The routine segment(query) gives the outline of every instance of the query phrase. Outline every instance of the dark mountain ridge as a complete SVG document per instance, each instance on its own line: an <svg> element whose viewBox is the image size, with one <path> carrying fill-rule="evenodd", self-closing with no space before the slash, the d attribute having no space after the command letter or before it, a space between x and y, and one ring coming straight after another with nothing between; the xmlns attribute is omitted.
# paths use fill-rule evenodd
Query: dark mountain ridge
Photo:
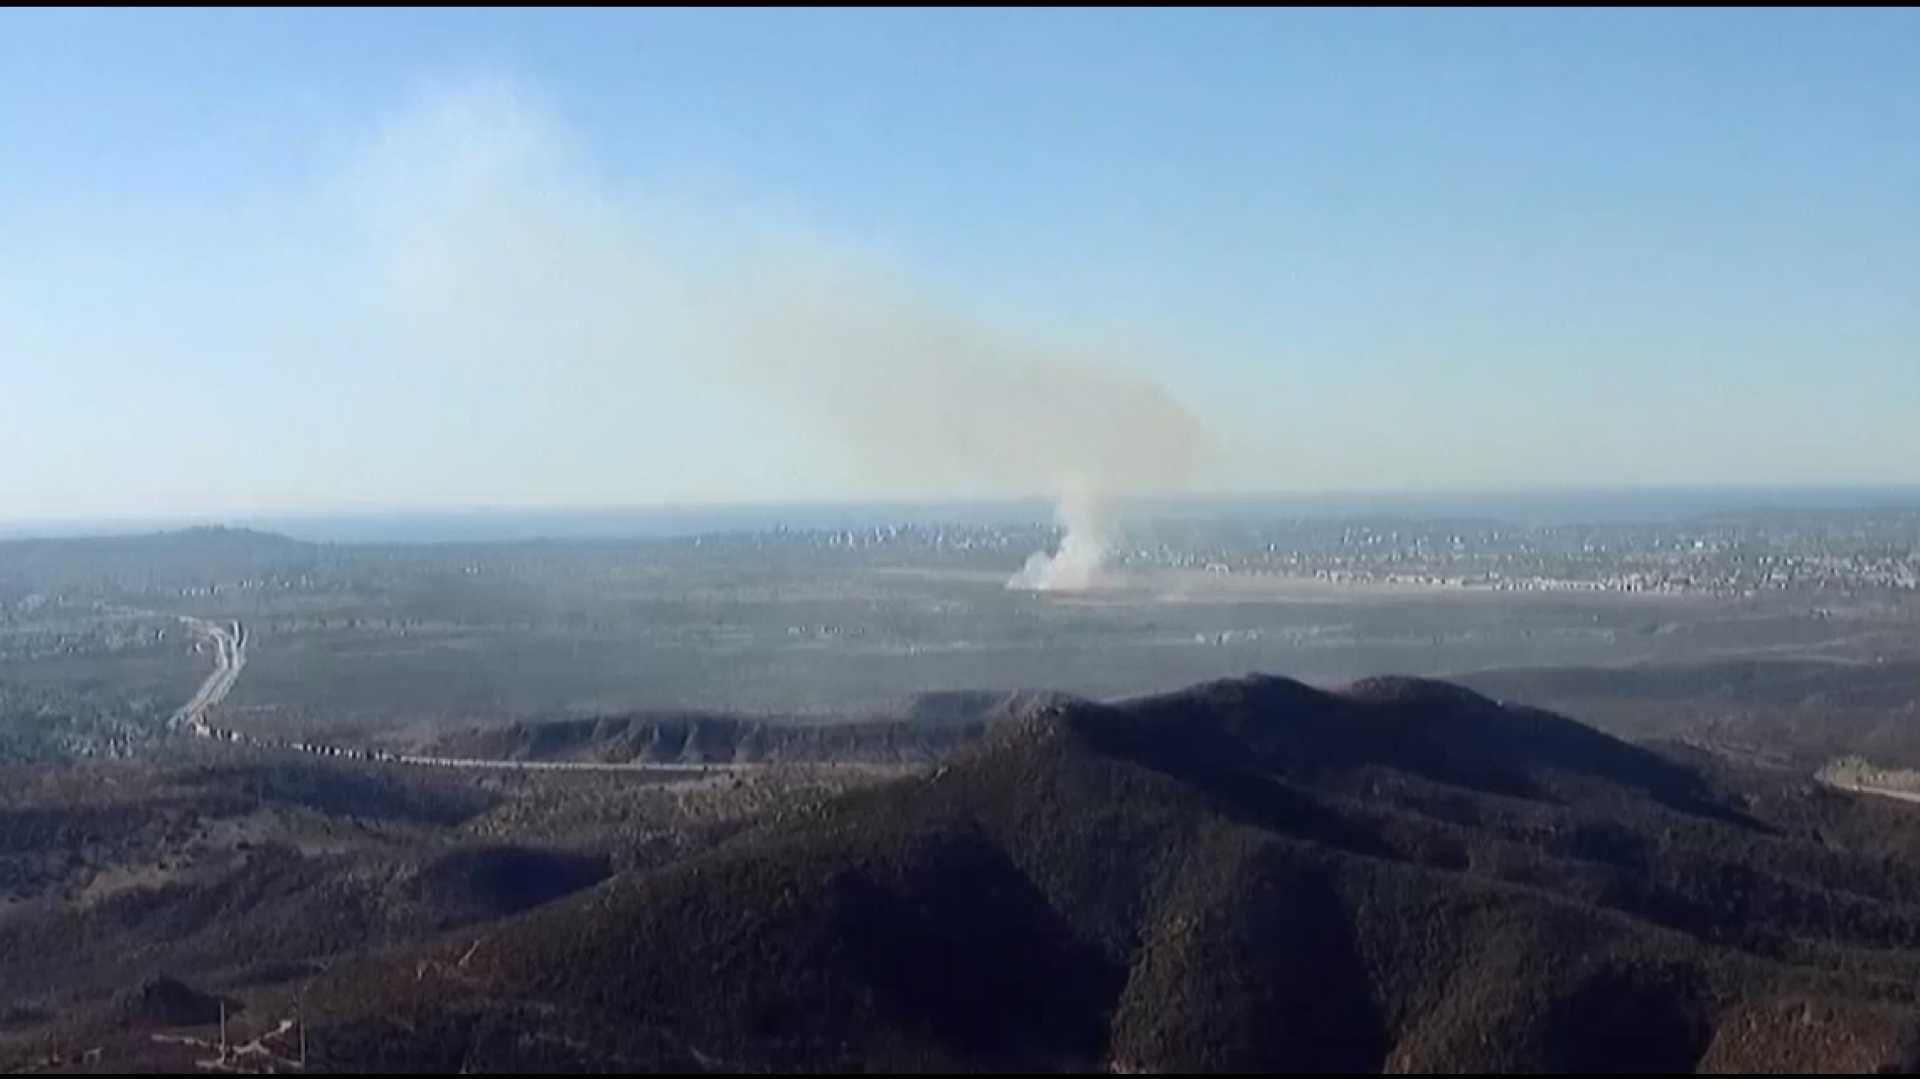
<svg viewBox="0 0 1920 1079"><path fill-rule="evenodd" d="M984 735L990 725L1070 699L1062 694L1033 692L953 691L918 695L887 713L832 722L801 716L758 716L716 711L655 711L589 718L531 720L445 733L423 749L430 755L463 758L620 763L707 764L830 761L842 763L925 763Z"/></svg>
<svg viewBox="0 0 1920 1079"><path fill-rule="evenodd" d="M1111 705L1062 700L1000 718L936 769L764 822L717 847L654 870L628 873L512 919L340 970L313 985L314 1044L329 1067L414 1069L1640 1070L1870 1069L1914 1063L1920 977L1919 836L1912 807L1858 801L1782 775L1687 763L1536 710L1503 706L1459 687L1414 679L1371 679L1336 693L1258 675Z"/></svg>

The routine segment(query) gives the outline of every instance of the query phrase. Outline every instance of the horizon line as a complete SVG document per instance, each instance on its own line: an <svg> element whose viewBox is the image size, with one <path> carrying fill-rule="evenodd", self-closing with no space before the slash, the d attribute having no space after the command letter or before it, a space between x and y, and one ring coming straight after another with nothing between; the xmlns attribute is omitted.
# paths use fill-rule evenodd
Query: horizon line
<svg viewBox="0 0 1920 1079"><path fill-rule="evenodd" d="M246 528L257 524L414 522L556 517L586 520L655 515L900 508L981 508L1023 506L1052 507L1059 497L1045 494L954 495L948 496L881 495L835 498L670 500L603 504L557 503L546 504L456 503L372 504L164 512L122 511L0 518L0 536L9 539L56 539L133 530L176 531L200 527ZM1759 481L1464 487L1187 490L1175 492L1117 492L1105 498L1116 503L1198 503L1244 500L1250 501L1512 499L1702 495L1830 494L1835 495L1895 494L1920 496L1920 481L1838 481L1812 482Z"/></svg>

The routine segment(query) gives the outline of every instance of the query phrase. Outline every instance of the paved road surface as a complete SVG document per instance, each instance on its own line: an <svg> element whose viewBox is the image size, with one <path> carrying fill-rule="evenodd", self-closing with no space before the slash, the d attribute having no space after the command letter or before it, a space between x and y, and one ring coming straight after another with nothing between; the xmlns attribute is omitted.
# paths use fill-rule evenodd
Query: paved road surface
<svg viewBox="0 0 1920 1079"><path fill-rule="evenodd" d="M190 700L173 715L169 729L185 729L197 736L261 748L291 750L320 756L432 767L505 770L559 771L679 771L706 772L766 766L759 762L670 763L654 762L537 761L440 757L365 749L351 749L314 742L263 738L232 728L214 727L208 714L228 696L245 666L249 639L244 625L237 620L224 624L181 614L177 618L215 647L215 668ZM813 765L860 767L855 762L804 762Z"/></svg>
<svg viewBox="0 0 1920 1079"><path fill-rule="evenodd" d="M212 643L215 649L215 669L200 686L193 697L174 714L170 723L171 730L184 727L203 736L210 736L211 730L207 718L208 712L222 702L231 691L245 665L246 659L246 640L244 627L237 620L225 626L208 620L180 614L178 618L195 634Z"/></svg>
<svg viewBox="0 0 1920 1079"><path fill-rule="evenodd" d="M1870 794L1904 801L1920 803L1920 793L1895 789L1823 780L1828 785L1838 789L1856 793Z"/></svg>

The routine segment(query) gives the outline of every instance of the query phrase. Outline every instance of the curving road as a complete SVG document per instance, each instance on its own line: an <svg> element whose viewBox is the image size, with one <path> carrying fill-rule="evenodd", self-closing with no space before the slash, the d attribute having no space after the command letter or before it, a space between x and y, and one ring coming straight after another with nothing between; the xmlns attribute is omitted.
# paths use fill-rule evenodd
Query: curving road
<svg viewBox="0 0 1920 1079"><path fill-rule="evenodd" d="M187 625L192 632L213 644L215 649L215 669L200 686L193 697L174 714L169 723L170 729L178 730L184 727L203 737L213 736L213 729L207 721L207 713L223 701L235 684L246 662L246 636L244 627L237 619L225 627L215 622L187 615L178 615L179 620Z"/></svg>
<svg viewBox="0 0 1920 1079"><path fill-rule="evenodd" d="M288 749L320 756L434 767L566 771L704 771L743 767L739 764L543 761L435 757L367 749L353 750L319 743L255 737L232 728L215 727L208 714L228 696L246 664L248 638L244 624L237 620L225 624L188 615L175 615L189 629L215 647L215 667L188 702L181 706L169 720L169 730L185 730L196 736L262 748Z"/></svg>
<svg viewBox="0 0 1920 1079"><path fill-rule="evenodd" d="M1874 795L1903 801L1920 803L1920 794L1913 791L1874 786L1863 784L1842 782L1823 778L1821 782L1832 788L1853 793Z"/></svg>
<svg viewBox="0 0 1920 1079"><path fill-rule="evenodd" d="M175 616L215 648L215 667L191 699L173 714L168 729L189 731L195 736L268 749L291 750L319 756L445 768L548 771L685 771L698 772L721 771L764 766L763 762L718 762L708 763L658 762L533 761L498 759L438 757L370 749L349 749L321 743L257 737L234 729L213 726L208 714L228 696L246 664L248 637L245 626L237 620L224 624L187 615ZM849 764L853 762L808 762L817 765Z"/></svg>

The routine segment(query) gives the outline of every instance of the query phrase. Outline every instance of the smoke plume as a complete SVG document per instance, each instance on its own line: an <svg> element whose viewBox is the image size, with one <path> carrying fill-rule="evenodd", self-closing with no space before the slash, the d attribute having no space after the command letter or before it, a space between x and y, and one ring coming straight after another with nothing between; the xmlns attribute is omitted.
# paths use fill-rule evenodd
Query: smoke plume
<svg viewBox="0 0 1920 1079"><path fill-rule="evenodd" d="M687 386L746 407L730 419L740 446L762 446L768 475L825 451L820 486L895 497L1055 496L1065 536L1056 552L1036 554L1008 586L1052 590L1096 586L1112 533L1103 511L1113 496L1171 491L1187 483L1206 436L1196 418L1144 371L1171 364L1083 334L1017 332L947 302L895 266L797 230L742 225L738 215L665 198L638 198L596 182L562 129L517 95L493 86L477 93L442 94L390 125L368 176L369 227L387 303L418 348L465 357L523 351L545 376L605 386L579 408L603 414L622 382L597 375L613 364L642 369L631 384L665 395ZM550 400L555 391L542 387L528 403Z"/></svg>
<svg viewBox="0 0 1920 1079"><path fill-rule="evenodd" d="M1037 342L950 314L881 273L815 269L813 277L785 280L756 295L733 294L696 330L720 345L718 368L798 408L819 435L844 447L864 481L921 494L1043 494L1057 499L1056 521L1065 532L1054 553L1036 552L1008 582L1009 588L1051 591L1096 588L1112 537L1112 507L1117 496L1172 491L1187 482L1206 437L1198 422L1165 389L1135 372L1123 349Z"/></svg>
<svg viewBox="0 0 1920 1079"><path fill-rule="evenodd" d="M1085 491L1072 491L1061 495L1055 518L1064 531L1059 546L1053 553L1033 552L1022 567L1007 583L1008 589L1038 591L1077 591L1098 587L1102 581L1102 568L1108 552L1111 537L1095 496Z"/></svg>

